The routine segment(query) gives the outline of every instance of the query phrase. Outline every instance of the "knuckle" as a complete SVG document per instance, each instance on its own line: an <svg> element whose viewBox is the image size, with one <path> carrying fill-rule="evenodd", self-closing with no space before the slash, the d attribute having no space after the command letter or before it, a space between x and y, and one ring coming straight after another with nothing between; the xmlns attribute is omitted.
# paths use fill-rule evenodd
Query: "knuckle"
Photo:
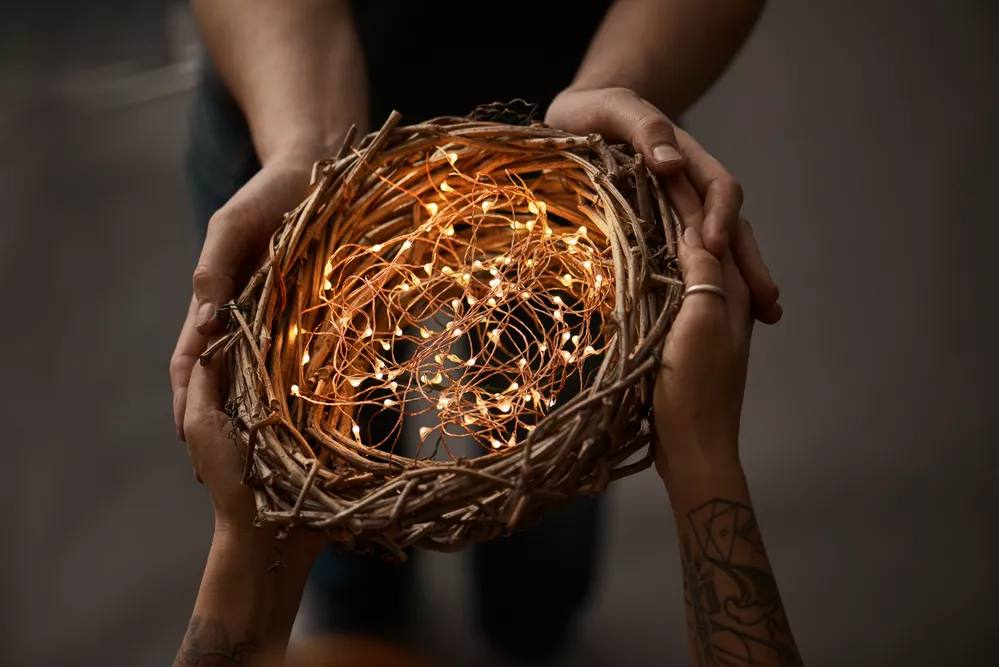
<svg viewBox="0 0 999 667"><path fill-rule="evenodd" d="M666 139L671 143L675 143L675 136L673 132L672 125L665 116L657 112L649 112L640 117L636 125L638 132L643 135L649 135L659 139Z"/></svg>
<svg viewBox="0 0 999 667"><path fill-rule="evenodd" d="M217 278L217 274L215 270L207 264L199 262L192 274L192 281L194 290L196 294L200 294L204 292L206 288L215 282Z"/></svg>

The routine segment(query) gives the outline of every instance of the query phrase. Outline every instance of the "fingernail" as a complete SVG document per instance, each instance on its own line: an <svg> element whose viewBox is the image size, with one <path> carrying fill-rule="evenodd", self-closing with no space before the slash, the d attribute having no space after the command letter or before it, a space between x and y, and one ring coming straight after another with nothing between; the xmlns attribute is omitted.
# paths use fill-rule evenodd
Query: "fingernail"
<svg viewBox="0 0 999 667"><path fill-rule="evenodd" d="M682 159L680 155L673 147L666 144L662 144L655 147L652 152L652 157L655 162L661 164L675 162L680 162Z"/></svg>
<svg viewBox="0 0 999 667"><path fill-rule="evenodd" d="M203 327L216 316L216 307L211 302L205 302L199 307L196 326L199 328Z"/></svg>

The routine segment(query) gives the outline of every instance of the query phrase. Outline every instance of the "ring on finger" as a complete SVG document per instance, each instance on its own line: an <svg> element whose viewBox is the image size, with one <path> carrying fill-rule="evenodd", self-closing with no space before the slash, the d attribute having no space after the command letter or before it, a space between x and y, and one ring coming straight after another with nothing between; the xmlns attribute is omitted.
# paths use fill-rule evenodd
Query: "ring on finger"
<svg viewBox="0 0 999 667"><path fill-rule="evenodd" d="M709 293L718 295L723 299L727 299L727 294L724 289L718 286L710 284L695 284L687 287L683 294L684 299L691 294L702 293Z"/></svg>

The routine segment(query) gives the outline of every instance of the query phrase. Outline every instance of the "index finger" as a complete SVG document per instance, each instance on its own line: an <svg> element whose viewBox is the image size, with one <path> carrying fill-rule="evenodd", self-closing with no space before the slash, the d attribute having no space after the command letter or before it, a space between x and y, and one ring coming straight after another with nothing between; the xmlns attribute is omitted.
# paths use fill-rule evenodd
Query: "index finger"
<svg viewBox="0 0 999 667"><path fill-rule="evenodd" d="M691 135L679 128L675 128L680 152L685 158L689 178L703 199L705 206L705 217L703 231L705 245L715 256L720 256L728 246L730 236L734 233L743 201L743 193L740 185L723 166L700 145Z"/></svg>

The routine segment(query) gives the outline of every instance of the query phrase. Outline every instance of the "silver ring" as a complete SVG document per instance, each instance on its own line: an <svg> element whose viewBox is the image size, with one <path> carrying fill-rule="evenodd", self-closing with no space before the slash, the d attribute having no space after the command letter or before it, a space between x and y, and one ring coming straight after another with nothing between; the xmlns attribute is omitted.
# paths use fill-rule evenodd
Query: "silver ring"
<svg viewBox="0 0 999 667"><path fill-rule="evenodd" d="M710 293L718 295L723 299L727 298L726 292L720 287L710 284L695 284L687 287L683 294L684 299L691 294L700 293Z"/></svg>

